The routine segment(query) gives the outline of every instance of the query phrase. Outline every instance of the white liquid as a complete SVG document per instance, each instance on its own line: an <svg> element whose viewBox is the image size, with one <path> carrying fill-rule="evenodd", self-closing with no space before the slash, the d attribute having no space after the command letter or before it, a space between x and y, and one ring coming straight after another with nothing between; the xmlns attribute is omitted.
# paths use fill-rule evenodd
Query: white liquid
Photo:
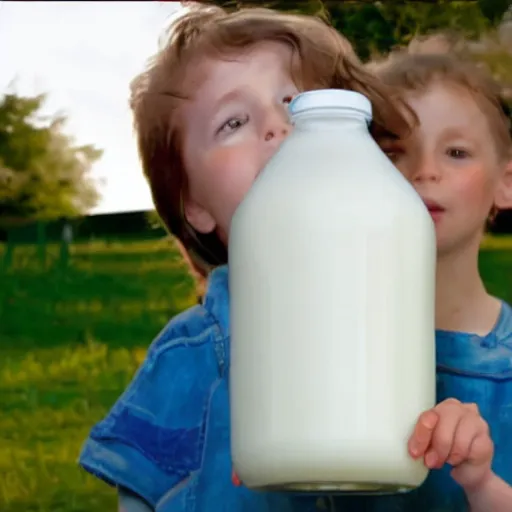
<svg viewBox="0 0 512 512"><path fill-rule="evenodd" d="M231 320L231 354L230 387L233 463L244 485L255 488L356 489L415 487L422 483L428 473L421 460L416 462L407 454L407 441L421 412L435 405L434 291L435 275L435 231L429 215L416 193L374 143L360 114L334 109L325 109L318 114L296 116L296 128L259 177L232 220L229 245Z"/></svg>

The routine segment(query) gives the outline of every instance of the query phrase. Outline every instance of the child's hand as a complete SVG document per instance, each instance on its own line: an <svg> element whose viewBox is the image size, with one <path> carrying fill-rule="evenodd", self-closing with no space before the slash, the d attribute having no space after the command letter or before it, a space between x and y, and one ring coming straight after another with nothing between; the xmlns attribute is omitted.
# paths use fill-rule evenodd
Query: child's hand
<svg viewBox="0 0 512 512"><path fill-rule="evenodd" d="M453 465L452 476L465 490L474 489L484 483L488 477L492 475L491 464L494 448L489 433L488 425L480 415L476 404L464 404L455 399L451 398L442 402L432 409L425 412L420 416L408 444L409 452L414 459L423 457L425 465L431 469L439 469L446 463Z"/></svg>

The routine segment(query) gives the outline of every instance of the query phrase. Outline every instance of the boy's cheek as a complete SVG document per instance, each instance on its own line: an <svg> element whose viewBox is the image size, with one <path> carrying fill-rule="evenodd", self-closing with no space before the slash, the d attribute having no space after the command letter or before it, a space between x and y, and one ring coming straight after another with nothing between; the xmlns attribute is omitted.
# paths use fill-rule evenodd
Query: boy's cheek
<svg viewBox="0 0 512 512"><path fill-rule="evenodd" d="M450 191L450 196L460 204L466 206L476 212L481 207L485 209L492 207L494 196L494 185L491 179L483 173L476 170L472 170L468 169L467 175L454 182L453 187Z"/></svg>

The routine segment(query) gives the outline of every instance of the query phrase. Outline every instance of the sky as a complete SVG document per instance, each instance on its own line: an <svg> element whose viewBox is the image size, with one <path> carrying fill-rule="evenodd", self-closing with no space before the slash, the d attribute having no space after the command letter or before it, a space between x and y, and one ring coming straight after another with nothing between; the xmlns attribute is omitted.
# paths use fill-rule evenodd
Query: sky
<svg viewBox="0 0 512 512"><path fill-rule="evenodd" d="M94 166L92 172L103 198L92 213L102 213L152 208L149 189L142 175L133 135L131 115L128 106L129 82L144 66L146 59L156 51L159 36L170 15L180 9L179 2L144 1L138 2L5 2L0 0L0 94L5 92L14 81L14 90L21 94L49 93L45 113L66 113L70 119L66 131L74 136L78 144L92 144L104 150L103 156Z"/></svg>

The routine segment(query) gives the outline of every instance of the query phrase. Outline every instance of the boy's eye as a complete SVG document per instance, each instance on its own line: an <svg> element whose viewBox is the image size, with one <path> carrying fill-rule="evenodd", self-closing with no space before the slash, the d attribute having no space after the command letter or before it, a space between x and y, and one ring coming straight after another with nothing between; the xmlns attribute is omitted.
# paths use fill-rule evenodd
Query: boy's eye
<svg viewBox="0 0 512 512"><path fill-rule="evenodd" d="M449 148L447 152L448 156L455 159L464 159L468 157L469 157L469 153L466 150L458 148Z"/></svg>
<svg viewBox="0 0 512 512"><path fill-rule="evenodd" d="M394 162L400 158L404 154L405 150L400 140L386 136L382 137L376 137L378 144L381 149L392 162Z"/></svg>
<svg viewBox="0 0 512 512"><path fill-rule="evenodd" d="M395 147L382 147L383 152L384 152L389 159L394 162L403 154L403 150L401 148Z"/></svg>
<svg viewBox="0 0 512 512"><path fill-rule="evenodd" d="M235 131L243 126L248 122L249 118L247 115L243 117L237 117L231 118L227 121L219 128L218 133L229 133Z"/></svg>

